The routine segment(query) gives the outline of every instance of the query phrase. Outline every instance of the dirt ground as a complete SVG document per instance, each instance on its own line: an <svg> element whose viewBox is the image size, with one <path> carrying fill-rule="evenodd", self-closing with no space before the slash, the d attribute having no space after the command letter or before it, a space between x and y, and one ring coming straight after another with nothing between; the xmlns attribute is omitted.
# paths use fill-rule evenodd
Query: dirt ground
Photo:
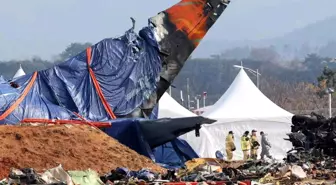
<svg viewBox="0 0 336 185"><path fill-rule="evenodd" d="M24 168L29 167L42 172L47 169L53 168L60 164L67 170L82 170L91 169L96 170L99 174L104 174L109 172L117 167L126 167L132 170L139 170L143 168L149 168L157 172L164 172L164 170L155 164L149 159L136 153L136 152L123 145L99 130L88 126L81 126L56 125L52 126L0 126L0 179L6 177L9 173L10 168Z"/></svg>

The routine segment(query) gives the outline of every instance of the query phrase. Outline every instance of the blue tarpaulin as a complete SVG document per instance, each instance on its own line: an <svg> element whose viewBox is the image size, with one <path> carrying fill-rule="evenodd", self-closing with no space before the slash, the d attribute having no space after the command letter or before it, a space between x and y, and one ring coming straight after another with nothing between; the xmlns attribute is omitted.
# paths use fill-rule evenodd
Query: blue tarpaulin
<svg viewBox="0 0 336 185"><path fill-rule="evenodd" d="M10 86L5 82L1 82L0 87L0 116L22 97L22 100L8 116L4 116L0 123L16 124L25 118L58 119L76 119L75 112L88 120L95 121L108 121L111 117L103 104L103 102L94 83L94 77L108 105L116 116L122 116L130 113L142 104L145 99L148 99L151 93L156 90L156 83L159 79L159 75L161 68L161 62L158 51L158 46L153 34L152 27L145 27L140 31L138 36L131 28L124 35L118 38L114 38L104 39L91 47L91 61L87 61L88 57L86 51L81 52L76 56L68 60L49 69L37 72L36 79L32 73L13 80L19 86L16 88ZM93 77L89 72L89 68L93 71ZM25 90L27 94L23 98Z"/></svg>
<svg viewBox="0 0 336 185"><path fill-rule="evenodd" d="M156 105L150 116L151 120L143 119L122 119L112 120L112 128L104 128L103 131L123 144L134 150L138 153L142 155L146 156L150 158L154 161L168 168L181 166L188 160L199 157L186 141L176 138L172 141L155 148L152 148L149 144L150 142L145 138L150 138L145 135L140 125L145 122L147 123L141 126L145 126L149 124L155 124L157 125L160 120L157 120L158 110L158 105ZM166 123L169 124L170 122Z"/></svg>
<svg viewBox="0 0 336 185"><path fill-rule="evenodd" d="M190 146L177 139L170 143L175 150L168 149L162 146L161 154L154 155L148 141L142 129L151 128L150 124L140 127L142 119L120 119L112 120L104 102L108 103L115 115L120 116L127 115L142 104L156 89L156 83L159 79L159 75L161 68L161 62L158 51L158 46L154 38L152 27L145 27L138 35L131 29L122 36L114 39L105 39L92 46L90 52L84 51L62 63L51 68L17 78L10 83L3 80L0 81L0 124L15 124L26 118L55 119L78 119L77 113L87 120L94 121L111 121L113 126L104 130L109 135L115 138L120 142L141 154L165 164L175 164L176 158L166 158L161 156L172 156L172 152L178 153L174 156L182 162L187 159L196 157L195 153L190 151ZM156 106L149 118L155 120L158 113L158 106ZM184 126L175 124L170 125L174 128L169 131L176 130ZM161 124L166 124L175 120L165 120L158 125L161 129ZM101 100L101 93L106 101Z"/></svg>
<svg viewBox="0 0 336 185"><path fill-rule="evenodd" d="M171 168L178 167L182 166L185 162L194 158L200 158L197 154L185 140L178 138L177 138L172 141L162 145L153 149L155 158L155 162L158 163L163 164L162 166L167 168ZM153 119L157 119L158 118L158 114L159 104L155 106L156 110L152 112Z"/></svg>
<svg viewBox="0 0 336 185"><path fill-rule="evenodd" d="M178 167L182 166L185 162L194 158L200 158L197 154L185 140L178 138L177 138L172 141L165 144L154 149L155 161L158 163L164 164L166 168L167 167Z"/></svg>
<svg viewBox="0 0 336 185"><path fill-rule="evenodd" d="M154 160L155 158L150 147L143 134L141 130L139 125L141 119L118 119L116 120L112 120L112 125L114 125L110 128L106 128L102 129L105 133L119 141L121 143L127 146L135 151L140 154L148 157Z"/></svg>
<svg viewBox="0 0 336 185"><path fill-rule="evenodd" d="M138 153L147 157L148 157L154 161L155 161L155 157L150 146L144 136L140 126L140 121L143 119L118 119L116 120L112 120L112 125L114 125L110 128L106 128L102 129L105 133L112 137L116 139L121 143L127 146L132 149ZM153 110L149 118L154 120L157 119L158 111L158 106L156 105Z"/></svg>
<svg viewBox="0 0 336 185"><path fill-rule="evenodd" d="M156 105L153 109L149 117L149 119L154 120L158 118L158 104L156 104Z"/></svg>
<svg viewBox="0 0 336 185"><path fill-rule="evenodd" d="M112 127L101 129L106 133L117 140L121 143L136 151L138 153L142 155L146 156L150 158L155 162L164 164L171 167L174 166L181 166L185 162L194 158L198 158L198 156L190 146L187 142L181 139L177 138L172 141L160 146L155 148L156 149L151 148L142 131L140 125L144 119L118 119L116 120L112 120ZM156 120L153 120L154 125Z"/></svg>

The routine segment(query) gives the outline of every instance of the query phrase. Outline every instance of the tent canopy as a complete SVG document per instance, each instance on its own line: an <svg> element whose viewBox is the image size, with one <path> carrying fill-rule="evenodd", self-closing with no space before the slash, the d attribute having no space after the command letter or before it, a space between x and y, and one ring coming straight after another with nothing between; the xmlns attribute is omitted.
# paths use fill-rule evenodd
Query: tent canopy
<svg viewBox="0 0 336 185"><path fill-rule="evenodd" d="M5 83L6 82L5 78L1 75L0 76L0 83Z"/></svg>
<svg viewBox="0 0 336 185"><path fill-rule="evenodd" d="M197 116L197 115L188 110L181 105L166 92L165 92L159 101L159 109L158 118L173 118L190 117Z"/></svg>
<svg viewBox="0 0 336 185"><path fill-rule="evenodd" d="M235 136L235 144L237 149L234 153L234 159L242 159L242 153L240 143L240 138L246 130L251 133L252 128L258 131L258 137L260 141L259 131L263 131L267 134L272 146L271 152L275 158L283 158L287 150L291 149L291 144L282 138L287 138L286 133L290 133L291 118L293 114L290 113L276 105L263 94L254 84L242 68L229 88L215 104L206 112L202 116L217 120L219 120L213 124L203 126L200 138L196 138L193 134L188 134L182 136L195 150L201 157L215 157L215 153L217 150L221 150L225 152L225 139L229 131L233 131Z"/></svg>
<svg viewBox="0 0 336 185"><path fill-rule="evenodd" d="M21 63L19 67L19 68L13 77L13 79L16 78L26 75L26 74L22 68Z"/></svg>
<svg viewBox="0 0 336 185"><path fill-rule="evenodd" d="M239 73L236 77L233 82L228 89L215 104L208 109L202 116L213 118L218 120L237 119L258 119L256 120L265 119L265 120L292 117L292 114L281 108L274 103L265 96L254 84L242 68Z"/></svg>

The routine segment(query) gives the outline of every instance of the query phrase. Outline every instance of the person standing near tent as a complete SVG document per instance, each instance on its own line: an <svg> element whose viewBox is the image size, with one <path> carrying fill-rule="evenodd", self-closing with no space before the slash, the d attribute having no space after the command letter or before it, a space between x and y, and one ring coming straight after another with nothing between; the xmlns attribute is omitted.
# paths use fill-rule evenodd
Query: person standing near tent
<svg viewBox="0 0 336 185"><path fill-rule="evenodd" d="M268 142L267 134L266 134L262 131L260 132L261 138L261 150L262 148L261 153L261 160L264 160L264 156L268 157L268 158L272 159L274 158L270 155L270 151L271 145L269 141Z"/></svg>
<svg viewBox="0 0 336 185"><path fill-rule="evenodd" d="M250 139L248 135L249 135L249 131L245 131L245 132L241 138L241 148L243 152L243 160L248 160L249 158L249 152L251 147L250 146Z"/></svg>
<svg viewBox="0 0 336 185"><path fill-rule="evenodd" d="M257 152L259 148L260 144L259 145L258 139L256 134L257 132L256 130L252 130L251 141L250 139L251 144L250 142L251 146L251 154L250 152L251 159L256 160L257 160Z"/></svg>
<svg viewBox="0 0 336 185"><path fill-rule="evenodd" d="M233 157L233 151L237 150L236 149L234 142L234 136L232 131L229 131L228 136L226 138L226 147L225 145L226 149L227 159L229 161L231 161Z"/></svg>

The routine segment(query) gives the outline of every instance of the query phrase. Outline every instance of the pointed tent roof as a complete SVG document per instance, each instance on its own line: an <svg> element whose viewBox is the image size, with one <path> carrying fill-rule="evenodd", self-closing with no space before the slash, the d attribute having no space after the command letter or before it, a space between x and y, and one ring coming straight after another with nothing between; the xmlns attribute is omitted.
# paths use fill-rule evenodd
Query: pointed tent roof
<svg viewBox="0 0 336 185"><path fill-rule="evenodd" d="M159 101L159 105L158 118L172 118L189 117L198 116L185 108L181 105L166 92L165 92Z"/></svg>
<svg viewBox="0 0 336 185"><path fill-rule="evenodd" d="M26 75L26 74L22 68L21 63L19 67L19 68L13 77L13 79L16 78Z"/></svg>
<svg viewBox="0 0 336 185"><path fill-rule="evenodd" d="M278 106L266 97L254 84L242 68L228 89L222 96L210 109L205 112L202 116L207 117L214 119L220 120L229 119L260 119L279 118L284 117L288 118L294 115Z"/></svg>
<svg viewBox="0 0 336 185"><path fill-rule="evenodd" d="M5 82L6 81L2 75L0 75L0 83Z"/></svg>

